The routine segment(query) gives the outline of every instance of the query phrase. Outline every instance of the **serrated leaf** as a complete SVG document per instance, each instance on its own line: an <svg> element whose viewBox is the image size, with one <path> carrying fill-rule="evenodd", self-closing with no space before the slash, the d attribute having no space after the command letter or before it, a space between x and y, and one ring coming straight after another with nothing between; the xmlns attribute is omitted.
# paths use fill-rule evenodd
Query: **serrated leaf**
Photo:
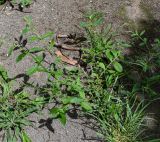
<svg viewBox="0 0 160 142"><path fill-rule="evenodd" d="M123 68L121 64L117 62L113 62L113 65L116 71L121 72L123 71Z"/></svg>

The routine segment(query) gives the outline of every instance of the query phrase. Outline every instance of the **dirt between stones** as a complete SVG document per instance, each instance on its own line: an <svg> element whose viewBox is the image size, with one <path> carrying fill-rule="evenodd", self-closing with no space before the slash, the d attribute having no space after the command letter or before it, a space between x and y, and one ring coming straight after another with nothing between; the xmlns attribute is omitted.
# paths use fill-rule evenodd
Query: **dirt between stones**
<svg viewBox="0 0 160 142"><path fill-rule="evenodd" d="M32 4L30 8L23 10L30 13L25 13L14 10L13 11L8 8L4 11L0 11L0 37L4 42L0 49L0 64L4 65L8 71L10 76L13 77L19 74L24 73L26 69L32 65L31 61L27 58L23 61L17 64L15 63L15 59L17 55L15 51L14 55L9 58L5 57L9 48L13 42L15 37L18 37L22 28L23 28L25 24L22 17L30 15L31 16L36 27L39 33L43 33L49 30L51 30L57 33L62 33L81 32L81 29L79 28L79 24L83 19L83 12L88 11L92 9L93 10L99 11L104 13L107 23L112 23L114 27L118 27L125 22L120 19L122 19L119 14L120 7L124 6L124 7L128 6L128 2L130 2L131 6L137 6L132 1L126 0L91 0L93 1L87 0L38 0ZM68 118L69 120L66 126L64 127L57 121L50 122L46 123L47 125L43 127L38 127L42 124L39 123L40 120L48 120L47 109L44 110L44 115L39 118L35 113L29 118L35 122L35 127L30 127L26 128L28 133L31 138L33 142L88 142L101 141L97 140L96 133L94 130L82 125L82 120L78 119L74 120L75 119ZM156 18L160 18L158 14L156 13L155 9L159 10L159 4L160 0L154 0L151 5L153 8L153 12ZM42 84L45 82L45 76L38 75L41 77L37 78L36 76L36 80ZM143 0L143 2L150 4L150 0ZM131 18L136 18L136 15L131 14ZM19 83L21 83L23 79L19 79ZM54 128L51 130L49 130L47 124L50 128Z"/></svg>

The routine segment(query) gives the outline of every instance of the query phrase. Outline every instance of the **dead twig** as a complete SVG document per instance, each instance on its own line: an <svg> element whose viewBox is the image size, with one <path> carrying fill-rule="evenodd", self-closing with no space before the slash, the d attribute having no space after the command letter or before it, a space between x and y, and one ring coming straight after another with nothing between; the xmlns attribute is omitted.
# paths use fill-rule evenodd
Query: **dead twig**
<svg viewBox="0 0 160 142"><path fill-rule="evenodd" d="M81 51L81 49L79 48L68 47L67 45L58 43L55 43L55 47L60 48L65 50L76 51Z"/></svg>

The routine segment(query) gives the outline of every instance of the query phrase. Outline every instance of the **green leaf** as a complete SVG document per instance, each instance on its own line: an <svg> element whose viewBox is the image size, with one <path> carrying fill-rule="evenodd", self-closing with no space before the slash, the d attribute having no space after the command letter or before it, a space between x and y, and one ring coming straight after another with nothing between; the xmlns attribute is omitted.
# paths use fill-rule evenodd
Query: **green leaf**
<svg viewBox="0 0 160 142"><path fill-rule="evenodd" d="M34 59L34 61L38 64L39 64L43 61L44 57L43 54L41 55L38 56L38 54Z"/></svg>
<svg viewBox="0 0 160 142"><path fill-rule="evenodd" d="M82 99L77 97L73 97L70 102L71 103L79 104L84 100Z"/></svg>
<svg viewBox="0 0 160 142"><path fill-rule="evenodd" d="M105 52L107 58L111 61L113 60L113 55L112 55L110 50L106 50L106 54Z"/></svg>
<svg viewBox="0 0 160 142"><path fill-rule="evenodd" d="M109 24L108 25L104 30L104 33L107 34L109 33L112 27L112 24L111 23Z"/></svg>
<svg viewBox="0 0 160 142"><path fill-rule="evenodd" d="M31 121L30 121L26 119L22 119L22 121L21 119L19 123L19 121L15 121L17 124L20 123L26 126L31 126L32 125Z"/></svg>
<svg viewBox="0 0 160 142"><path fill-rule="evenodd" d="M107 84L111 85L113 82L113 75L110 75L106 81Z"/></svg>
<svg viewBox="0 0 160 142"><path fill-rule="evenodd" d="M114 57L117 57L119 53L119 51L113 50L111 51Z"/></svg>
<svg viewBox="0 0 160 142"><path fill-rule="evenodd" d="M82 99L86 99L85 93L82 89L81 91L79 91L80 96Z"/></svg>
<svg viewBox="0 0 160 142"><path fill-rule="evenodd" d="M26 52L21 53L16 59L16 62L20 62L21 60L25 58L25 56L29 53L25 51Z"/></svg>
<svg viewBox="0 0 160 142"><path fill-rule="evenodd" d="M22 142L32 142L28 135L24 132L22 132Z"/></svg>
<svg viewBox="0 0 160 142"><path fill-rule="evenodd" d="M36 41L40 40L39 36L31 36L30 38L29 36L29 41L30 43Z"/></svg>
<svg viewBox="0 0 160 142"><path fill-rule="evenodd" d="M69 97L66 97L62 98L62 103L65 104L69 104L70 103L72 98L68 96Z"/></svg>
<svg viewBox="0 0 160 142"><path fill-rule="evenodd" d="M141 32L140 35L141 36L143 36L145 32L145 30Z"/></svg>
<svg viewBox="0 0 160 142"><path fill-rule="evenodd" d="M80 25L81 27L86 28L84 27L89 27L90 25L89 24L85 22L81 22Z"/></svg>
<svg viewBox="0 0 160 142"><path fill-rule="evenodd" d="M27 24L24 29L22 31L22 35L23 35L29 32L30 30L30 28Z"/></svg>
<svg viewBox="0 0 160 142"><path fill-rule="evenodd" d="M104 70L105 70L105 66L104 63L100 62L99 65L99 67L103 69Z"/></svg>
<svg viewBox="0 0 160 142"><path fill-rule="evenodd" d="M14 134L13 135L13 130L12 132L11 128L10 128L6 130L5 138L4 141L7 142L17 142L17 141Z"/></svg>
<svg viewBox="0 0 160 142"><path fill-rule="evenodd" d="M30 54L31 53L43 51L43 49L38 47L34 47L30 49L29 50Z"/></svg>
<svg viewBox="0 0 160 142"><path fill-rule="evenodd" d="M50 111L50 115L51 114L53 118L58 118L63 125L67 124L66 123L66 114L64 110L60 108L54 108L56 107L52 108Z"/></svg>
<svg viewBox="0 0 160 142"><path fill-rule="evenodd" d="M54 119L55 118L58 117L61 112L63 112L63 110L59 108L55 108L55 107L51 109L50 108L50 113Z"/></svg>
<svg viewBox="0 0 160 142"><path fill-rule="evenodd" d="M67 120L66 115L65 113L60 113L58 118L60 122L64 125L66 125Z"/></svg>
<svg viewBox="0 0 160 142"><path fill-rule="evenodd" d="M90 104L91 103L85 102L81 102L81 107L88 111L92 110L92 108Z"/></svg>
<svg viewBox="0 0 160 142"><path fill-rule="evenodd" d="M115 73L115 70L109 70L107 71L111 74Z"/></svg>
<svg viewBox="0 0 160 142"><path fill-rule="evenodd" d="M64 113L60 113L58 118L63 125L66 125L66 120L67 122L66 118L66 114Z"/></svg>
<svg viewBox="0 0 160 142"><path fill-rule="evenodd" d="M104 19L105 18L101 17L94 22L94 26L98 26L102 24L104 20Z"/></svg>
<svg viewBox="0 0 160 142"><path fill-rule="evenodd" d="M55 44L55 42L53 38L49 43L50 48L53 48Z"/></svg>
<svg viewBox="0 0 160 142"><path fill-rule="evenodd" d="M52 37L54 33L50 31L51 32L48 32L44 34L40 37L41 41L43 39L49 38L47 37Z"/></svg>
<svg viewBox="0 0 160 142"><path fill-rule="evenodd" d="M121 72L123 71L123 68L121 64L117 62L113 62L113 65L116 71Z"/></svg>
<svg viewBox="0 0 160 142"><path fill-rule="evenodd" d="M30 76L37 72L38 70L38 66L33 66L27 70L26 74Z"/></svg>
<svg viewBox="0 0 160 142"><path fill-rule="evenodd" d="M8 51L8 56L12 56L10 55L14 52L12 51L17 47L14 45L10 47Z"/></svg>
<svg viewBox="0 0 160 142"><path fill-rule="evenodd" d="M28 26L32 25L32 17L30 16L26 16L25 15L24 20L26 23L26 25L30 25Z"/></svg>
<svg viewBox="0 0 160 142"><path fill-rule="evenodd" d="M43 105L45 102L45 98L43 97L37 97L36 99L32 101L32 102L34 105L39 106Z"/></svg>
<svg viewBox="0 0 160 142"><path fill-rule="evenodd" d="M0 66L0 74L3 79L6 80L8 79L8 74L4 67L1 65Z"/></svg>

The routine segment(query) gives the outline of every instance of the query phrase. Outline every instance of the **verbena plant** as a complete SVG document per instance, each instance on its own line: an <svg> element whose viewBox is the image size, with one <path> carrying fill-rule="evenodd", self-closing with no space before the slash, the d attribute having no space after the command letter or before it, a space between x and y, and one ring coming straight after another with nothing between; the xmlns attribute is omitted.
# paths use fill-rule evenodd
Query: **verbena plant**
<svg viewBox="0 0 160 142"><path fill-rule="evenodd" d="M26 125L27 126L32 125L32 123L27 117L34 112L37 112L42 106L44 102L44 100L42 97L38 97L34 99L31 99L29 94L23 91L22 91L18 93L15 91L13 91L12 85L13 85L9 78L7 71L1 66L0 67L0 92L0 130L1 128L4 132L4 137L3 141L6 142L17 142L19 138L23 142L29 142L31 141L24 129Z"/></svg>

